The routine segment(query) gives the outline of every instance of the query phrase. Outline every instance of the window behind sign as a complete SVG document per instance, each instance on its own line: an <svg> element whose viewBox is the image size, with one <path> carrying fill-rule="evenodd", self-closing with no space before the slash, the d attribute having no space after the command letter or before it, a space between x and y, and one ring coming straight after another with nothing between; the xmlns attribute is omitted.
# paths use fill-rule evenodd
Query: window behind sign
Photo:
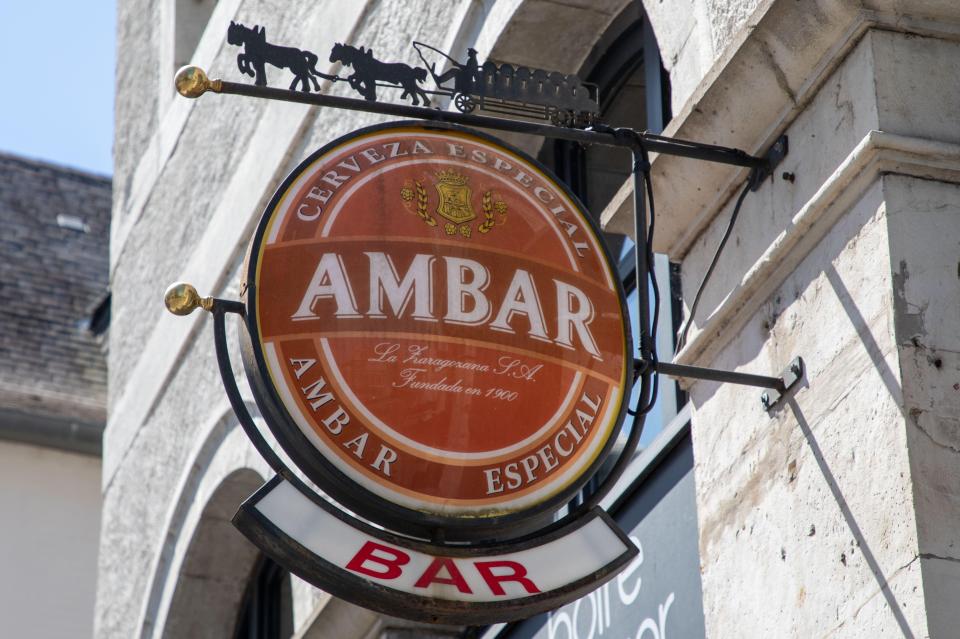
<svg viewBox="0 0 960 639"><path fill-rule="evenodd" d="M217 0L162 0L159 5L156 29L156 36L159 47L158 55L159 69L157 76L159 84L158 88L157 115L161 118L172 101L175 91L171 78L178 68L190 64L207 64L211 61L197 59L197 50L203 35L217 5Z"/></svg>
<svg viewBox="0 0 960 639"><path fill-rule="evenodd" d="M279 639L290 637L293 633L291 582L290 573L268 558L263 556L249 583L236 628L235 639Z"/></svg>

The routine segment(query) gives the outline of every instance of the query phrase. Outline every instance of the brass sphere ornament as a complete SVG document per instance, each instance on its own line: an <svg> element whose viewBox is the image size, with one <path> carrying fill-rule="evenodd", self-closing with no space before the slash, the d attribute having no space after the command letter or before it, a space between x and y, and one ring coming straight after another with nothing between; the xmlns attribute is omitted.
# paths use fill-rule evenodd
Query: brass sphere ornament
<svg viewBox="0 0 960 639"><path fill-rule="evenodd" d="M177 72L175 78L175 83L176 89L180 95L189 98L196 98L212 88L211 83L204 70L196 66L183 66Z"/></svg>
<svg viewBox="0 0 960 639"><path fill-rule="evenodd" d="M194 286L188 283L182 282L176 282L168 287L164 295L164 303L168 311L175 315L182 316L188 315L194 311L198 307L208 311L212 310L213 302L212 297L201 297Z"/></svg>

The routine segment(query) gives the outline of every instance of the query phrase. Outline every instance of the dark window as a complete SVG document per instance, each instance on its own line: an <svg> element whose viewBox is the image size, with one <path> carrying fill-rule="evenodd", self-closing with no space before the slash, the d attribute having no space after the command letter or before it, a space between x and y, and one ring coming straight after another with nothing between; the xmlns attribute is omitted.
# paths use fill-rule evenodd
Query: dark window
<svg viewBox="0 0 960 639"><path fill-rule="evenodd" d="M290 579L290 574L267 557L262 557L247 588L237 625L236 639L288 639L293 633L292 602Z"/></svg>
<svg viewBox="0 0 960 639"><path fill-rule="evenodd" d="M579 74L586 81L598 86L601 110L600 118L605 124L660 132L665 124L669 107L669 89L666 74L662 70L656 44L638 3L633 3L618 16L587 58ZM546 143L540 156L578 196L595 215L600 213L629 175L631 159L629 150L602 146L585 147L577 143L557 140Z"/></svg>

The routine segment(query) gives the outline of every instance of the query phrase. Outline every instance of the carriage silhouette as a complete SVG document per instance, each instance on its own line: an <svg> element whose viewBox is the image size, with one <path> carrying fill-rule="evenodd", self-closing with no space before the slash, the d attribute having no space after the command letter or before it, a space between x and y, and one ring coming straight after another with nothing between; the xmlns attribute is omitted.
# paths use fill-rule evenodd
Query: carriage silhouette
<svg viewBox="0 0 960 639"><path fill-rule="evenodd" d="M256 86L267 86L266 65L288 69L295 75L290 90L320 91L317 77L334 82L345 81L368 102L377 100L377 88L404 89L400 99L409 98L414 105L431 105L430 95L448 97L460 112L469 113L479 108L487 112L544 119L561 126L586 127L596 123L599 111L597 86L581 81L577 76L509 64L498 64L489 60L480 65L476 57L477 51L471 48L466 62L459 62L446 53L422 42L414 42L413 46L426 68L412 67L402 62L383 62L375 58L371 49L338 43L332 48L329 60L353 71L348 78L322 73L316 67L319 57L309 51L267 43L265 29L259 26L249 27L231 21L228 31L228 43L245 48L236 58L241 73L255 77ZM438 72L436 63L429 62L427 56L443 56L445 70ZM427 80L428 72L436 84L436 90L427 90L419 86Z"/></svg>
<svg viewBox="0 0 960 639"><path fill-rule="evenodd" d="M475 49L469 49L467 62L461 63L442 51L422 42L414 42L413 45L437 86L437 90L428 93L449 97L460 112L469 113L478 108L489 112L547 119L556 125L585 127L595 123L599 113L597 85L582 82L577 76L508 64L499 64L488 60L481 65L477 63ZM440 55L449 63L449 69L438 74L436 64L428 61L425 49Z"/></svg>

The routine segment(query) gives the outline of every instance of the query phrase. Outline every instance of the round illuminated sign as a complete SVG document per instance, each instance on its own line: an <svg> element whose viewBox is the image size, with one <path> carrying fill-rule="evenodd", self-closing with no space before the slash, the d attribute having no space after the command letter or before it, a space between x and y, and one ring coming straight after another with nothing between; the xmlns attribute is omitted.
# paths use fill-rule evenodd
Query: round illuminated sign
<svg viewBox="0 0 960 639"><path fill-rule="evenodd" d="M529 157L482 134L458 128L396 123L359 130L317 151L290 174L268 205L250 247L246 277L247 327L244 361L262 412L282 447L314 483L353 511L394 530L425 536L440 528L450 538L471 538L532 528L573 496L604 459L623 420L631 360L623 291L596 227L579 202L544 168Z"/></svg>

